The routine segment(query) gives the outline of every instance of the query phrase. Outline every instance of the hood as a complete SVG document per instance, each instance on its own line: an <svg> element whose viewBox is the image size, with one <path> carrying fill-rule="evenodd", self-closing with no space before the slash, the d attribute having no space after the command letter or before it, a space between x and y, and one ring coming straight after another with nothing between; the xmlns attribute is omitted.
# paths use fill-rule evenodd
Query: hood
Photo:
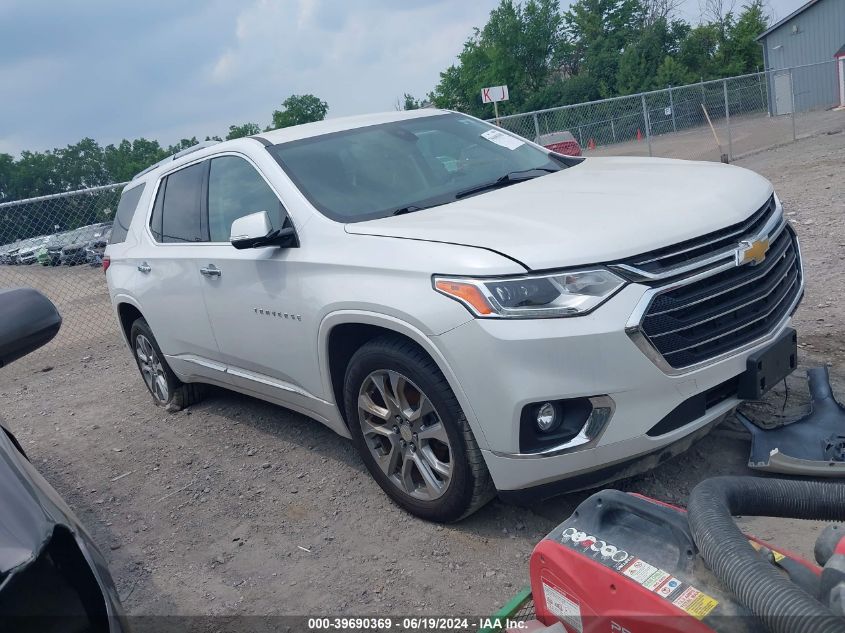
<svg viewBox="0 0 845 633"><path fill-rule="evenodd" d="M770 182L749 170L719 163L625 157L613 158L589 158L571 168L449 204L404 215L345 225L347 233L459 244L488 249L516 259L531 271L614 261L670 245L730 226L743 220L761 207L773 193Z"/></svg>

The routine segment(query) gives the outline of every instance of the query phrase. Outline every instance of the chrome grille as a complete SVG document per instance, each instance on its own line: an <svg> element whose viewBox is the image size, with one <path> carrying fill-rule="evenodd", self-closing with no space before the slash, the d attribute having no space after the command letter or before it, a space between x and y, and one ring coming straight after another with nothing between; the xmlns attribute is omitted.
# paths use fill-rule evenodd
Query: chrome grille
<svg viewBox="0 0 845 633"><path fill-rule="evenodd" d="M724 229L702 236L620 261L610 266L627 276L639 281L661 280L710 267L715 267L726 260L731 259L739 241L750 236L765 234L772 236L782 229L783 223L773 194L766 203L745 220Z"/></svg>
<svg viewBox="0 0 845 633"><path fill-rule="evenodd" d="M657 289L642 317L638 329L672 369L680 369L708 360L746 345L764 336L775 328L796 305L802 286L800 258L796 239L791 227L783 227L773 239L765 259L760 265L732 266L691 282L668 286L666 290Z"/></svg>

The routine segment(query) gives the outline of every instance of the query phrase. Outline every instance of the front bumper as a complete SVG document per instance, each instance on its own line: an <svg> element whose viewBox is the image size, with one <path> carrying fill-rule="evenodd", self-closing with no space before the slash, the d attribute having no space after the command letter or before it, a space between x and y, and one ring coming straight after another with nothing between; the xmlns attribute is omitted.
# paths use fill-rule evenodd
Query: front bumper
<svg viewBox="0 0 845 633"><path fill-rule="evenodd" d="M608 479L607 469L645 455L654 454L721 420L741 402L734 394L723 398L694 420L659 435L647 434L656 424L690 398L713 389L745 371L747 357L774 339L791 324L789 316L765 337L739 352L688 372L672 375L661 370L632 340L624 328L649 288L631 283L594 313L576 318L524 320L516 321L475 319L434 339L457 379L471 410L467 411L495 486L501 491L518 490L568 479L579 478L572 488L589 487L593 472L596 485ZM612 399L616 409L600 437L586 448L546 456L520 454L519 437L520 415L525 405L542 401L607 395ZM629 469L620 469L615 478L631 474Z"/></svg>

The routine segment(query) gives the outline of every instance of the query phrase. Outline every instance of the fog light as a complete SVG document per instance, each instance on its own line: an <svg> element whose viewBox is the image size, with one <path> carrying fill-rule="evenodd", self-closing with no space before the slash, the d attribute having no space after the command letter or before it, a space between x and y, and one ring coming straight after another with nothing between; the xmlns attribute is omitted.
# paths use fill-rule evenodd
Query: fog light
<svg viewBox="0 0 845 633"><path fill-rule="evenodd" d="M559 416L555 407L552 403L546 402L538 408L536 416L536 423L539 430L545 433L549 432L557 427L560 421Z"/></svg>

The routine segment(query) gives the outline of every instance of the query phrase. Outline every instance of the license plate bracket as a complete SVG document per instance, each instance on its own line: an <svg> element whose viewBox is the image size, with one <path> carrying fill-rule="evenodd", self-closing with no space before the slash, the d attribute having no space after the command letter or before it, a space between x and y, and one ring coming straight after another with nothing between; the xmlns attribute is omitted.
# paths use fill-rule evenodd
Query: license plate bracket
<svg viewBox="0 0 845 633"><path fill-rule="evenodd" d="M739 399L757 400L776 384L788 376L797 367L797 334L794 328L787 328L777 340L768 346L754 353L748 357L745 372L739 376L738 395Z"/></svg>

